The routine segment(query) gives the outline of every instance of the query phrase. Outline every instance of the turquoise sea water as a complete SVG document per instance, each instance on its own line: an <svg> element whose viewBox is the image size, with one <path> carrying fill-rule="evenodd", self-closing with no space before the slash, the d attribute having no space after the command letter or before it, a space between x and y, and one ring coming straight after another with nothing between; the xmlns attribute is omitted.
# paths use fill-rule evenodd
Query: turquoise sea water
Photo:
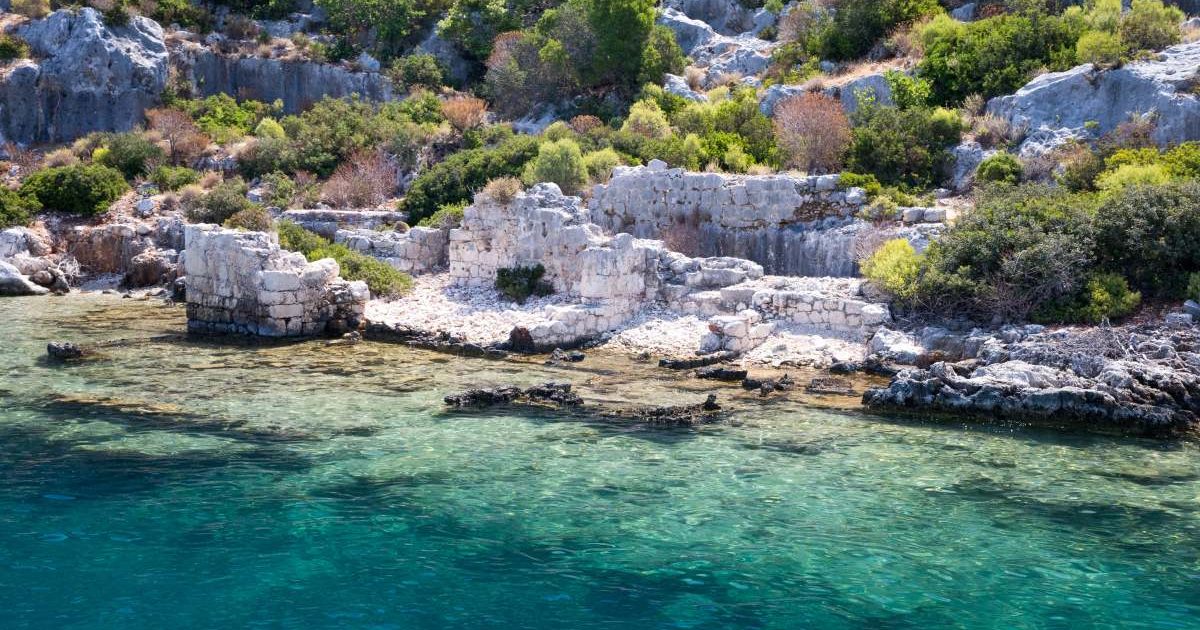
<svg viewBox="0 0 1200 630"><path fill-rule="evenodd" d="M587 399L652 403L695 400L703 388L633 364L597 356L569 369L458 359L379 344L328 348L318 342L272 347L228 347L160 336L181 329L181 311L114 297L74 297L0 300L0 628L1128 628L1200 628L1200 450L1195 445L895 420L721 393L736 409L731 423L692 430L659 431L531 412L443 413L440 396L472 384L571 380ZM89 363L59 368L43 361L45 342L123 340Z"/></svg>

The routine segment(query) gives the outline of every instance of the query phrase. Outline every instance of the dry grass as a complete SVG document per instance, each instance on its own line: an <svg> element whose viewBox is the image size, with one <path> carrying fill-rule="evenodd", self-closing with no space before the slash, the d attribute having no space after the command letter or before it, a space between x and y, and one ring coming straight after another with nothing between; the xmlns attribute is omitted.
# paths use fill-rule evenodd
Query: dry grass
<svg viewBox="0 0 1200 630"><path fill-rule="evenodd" d="M214 171L208 171L203 173L198 184L203 190L211 190L222 182L224 178L220 172Z"/></svg>
<svg viewBox="0 0 1200 630"><path fill-rule="evenodd" d="M75 165L80 163L79 159L69 148L61 148L50 152L43 158L43 167L50 168Z"/></svg>
<svg viewBox="0 0 1200 630"><path fill-rule="evenodd" d="M511 177L504 177L490 180L482 190L475 195L476 201L492 202L501 205L507 205L511 203L521 191L523 187L519 179Z"/></svg>
<svg viewBox="0 0 1200 630"><path fill-rule="evenodd" d="M8 156L8 163L18 167L19 177L24 178L38 168L41 162L41 158L38 153L32 150L23 148L11 142L4 144L2 152Z"/></svg>
<svg viewBox="0 0 1200 630"><path fill-rule="evenodd" d="M684 77L691 90L699 92L703 90L705 74L701 69L694 66L687 66L684 71Z"/></svg>
<svg viewBox="0 0 1200 630"><path fill-rule="evenodd" d="M322 188L322 197L327 203L339 208L374 208L385 202L395 190L397 175L394 165L379 151L361 151L351 156L349 160L341 164Z"/></svg>
<svg viewBox="0 0 1200 630"><path fill-rule="evenodd" d="M452 126L461 133L482 125L486 118L487 114L486 102L479 98L468 96L459 96L443 101L441 107L443 115Z"/></svg>
<svg viewBox="0 0 1200 630"><path fill-rule="evenodd" d="M50 13L51 6L49 0L12 0L11 5L11 11L16 14L31 19L39 19L44 17Z"/></svg>
<svg viewBox="0 0 1200 630"><path fill-rule="evenodd" d="M572 118L569 123L572 129L577 133L581 135L585 135L589 132L603 126L603 122L597 117L593 115L579 115Z"/></svg>

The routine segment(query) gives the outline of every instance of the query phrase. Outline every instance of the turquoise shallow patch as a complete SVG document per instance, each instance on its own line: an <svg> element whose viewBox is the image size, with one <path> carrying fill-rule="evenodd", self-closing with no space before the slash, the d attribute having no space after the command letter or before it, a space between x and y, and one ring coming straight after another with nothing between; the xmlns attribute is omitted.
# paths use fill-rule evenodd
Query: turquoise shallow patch
<svg viewBox="0 0 1200 630"><path fill-rule="evenodd" d="M181 311L109 297L0 299L0 628L933 628L1200 627L1200 448L1182 444L994 428L923 424L739 398L736 424L689 431L650 432L535 413L443 414L440 396L471 385L565 379L577 381L586 400L692 401L707 384L654 380L597 356L569 369L456 359L377 344L329 348L318 342L286 346L229 347L159 337L181 326ZM60 368L40 361L47 340L117 341L95 361Z"/></svg>

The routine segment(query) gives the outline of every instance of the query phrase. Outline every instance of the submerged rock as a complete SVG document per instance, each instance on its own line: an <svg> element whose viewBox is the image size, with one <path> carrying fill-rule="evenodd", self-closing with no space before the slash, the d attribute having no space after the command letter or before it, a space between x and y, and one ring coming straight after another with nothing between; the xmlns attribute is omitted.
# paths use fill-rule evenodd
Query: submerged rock
<svg viewBox="0 0 1200 630"><path fill-rule="evenodd" d="M671 427L694 426L719 420L721 408L715 394L708 394L704 402L691 405L657 406L639 408L615 414L617 416L663 427Z"/></svg>
<svg viewBox="0 0 1200 630"><path fill-rule="evenodd" d="M482 389L473 389L444 397L445 404L452 407L486 407L517 402L529 404L546 404L563 407L572 407L582 405L583 399L572 391L571 383L546 383L525 389L515 386L506 386Z"/></svg>
<svg viewBox="0 0 1200 630"><path fill-rule="evenodd" d="M90 352L72 342L50 342L47 346L47 354L50 359L58 361L68 361L81 359Z"/></svg>
<svg viewBox="0 0 1200 630"><path fill-rule="evenodd" d="M697 370L695 374L697 378L704 379L733 382L741 381L747 377L747 370L743 369L732 369L721 366L710 366Z"/></svg>

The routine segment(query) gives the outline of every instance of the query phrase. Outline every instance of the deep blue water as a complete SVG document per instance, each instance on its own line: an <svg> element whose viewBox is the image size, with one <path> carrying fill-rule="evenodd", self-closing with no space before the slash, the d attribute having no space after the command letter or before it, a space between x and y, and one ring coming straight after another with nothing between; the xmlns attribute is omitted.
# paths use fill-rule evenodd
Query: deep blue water
<svg viewBox="0 0 1200 630"><path fill-rule="evenodd" d="M737 397L734 423L686 431L654 431L540 414L446 415L439 402L443 394L479 382L572 380L586 398L657 402L695 399L697 383L640 378L652 371L596 357L567 370L450 358L378 344L328 349L318 342L282 347L225 347L157 337L180 328L180 311L108 297L0 300L0 628L1092 628L1200 628L1200 450L1196 446L1005 428L916 423ZM67 368L41 360L47 339L125 340L96 361Z"/></svg>

